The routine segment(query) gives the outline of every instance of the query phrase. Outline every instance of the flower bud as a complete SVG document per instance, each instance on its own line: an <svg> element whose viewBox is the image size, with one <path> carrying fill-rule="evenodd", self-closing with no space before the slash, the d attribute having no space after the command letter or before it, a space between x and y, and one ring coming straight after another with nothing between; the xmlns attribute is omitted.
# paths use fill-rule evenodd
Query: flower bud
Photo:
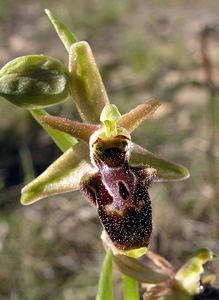
<svg viewBox="0 0 219 300"><path fill-rule="evenodd" d="M204 271L203 265L209 261L211 261L216 257L210 249L206 248L202 248L197 251L192 258L185 263L178 271L175 276L175 278L188 293L188 294L192 295L199 294L200 290L200 277L201 275Z"/></svg>
<svg viewBox="0 0 219 300"><path fill-rule="evenodd" d="M68 72L61 61L51 57L40 55L32 55L30 56L25 56L14 59L5 65L0 71L0 96L1 96L12 103L18 106L29 109L37 109L50 106L62 102L68 98L69 94Z"/></svg>

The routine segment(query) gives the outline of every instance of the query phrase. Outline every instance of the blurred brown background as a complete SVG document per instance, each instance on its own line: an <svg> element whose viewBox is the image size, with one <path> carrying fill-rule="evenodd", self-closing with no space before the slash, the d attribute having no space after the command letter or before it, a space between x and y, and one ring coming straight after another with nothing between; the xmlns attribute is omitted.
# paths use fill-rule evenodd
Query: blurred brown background
<svg viewBox="0 0 219 300"><path fill-rule="evenodd" d="M191 175L190 179L180 183L156 184L151 189L154 218L154 235L152 249L163 255L178 267L198 248L207 246L218 253L219 219L219 192L218 183L219 161L218 153L219 103L219 2L212 0L207 1L159 0L116 1L100 0L46 0L34 0L8 1L0 0L0 62L2 66L8 61L18 56L30 54L46 54L57 57L67 64L68 59L67 54L44 12L44 8L49 8L55 13L69 26L80 40L87 40L91 45L111 100L124 113L145 100L157 97L161 99L163 104L154 117L143 124L133 135L133 140L165 158L182 164L189 168ZM25 300L55 299L60 300L81 299L94 299L100 268L104 253L100 238L101 228L96 214L79 192L48 199L28 207L22 207L19 202L20 189L23 185L41 172L61 154L49 138L31 118L26 112L1 99L0 112L0 299ZM211 60L213 84L215 88L214 98L211 91L206 85L206 73L202 63L203 53L203 44ZM50 109L50 113L80 120L72 102ZM219 265L215 264L208 269L219 274ZM200 40L200 31L204 39Z"/></svg>

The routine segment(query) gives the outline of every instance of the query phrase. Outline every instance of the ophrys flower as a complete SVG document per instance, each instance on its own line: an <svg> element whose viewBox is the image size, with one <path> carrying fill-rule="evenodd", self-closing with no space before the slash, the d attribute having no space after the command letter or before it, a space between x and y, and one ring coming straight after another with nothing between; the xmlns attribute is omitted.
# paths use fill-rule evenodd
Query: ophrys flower
<svg viewBox="0 0 219 300"><path fill-rule="evenodd" d="M81 190L87 198L97 210L101 222L105 230L107 238L113 249L131 255L137 249L134 256L142 254L149 245L152 231L152 219L151 204L148 189L153 181L181 180L188 177L188 171L183 167L166 161L158 157L147 150L133 143L131 139L131 133L146 119L153 114L160 104L159 100L152 100L139 105L128 113L121 116L115 105L110 104L107 94L91 50L87 42L77 42L72 33L53 15L47 11L51 20L69 53L69 65L68 69L60 62L50 57L43 56L21 57L9 63L0 73L2 84L1 95L8 100L25 108L30 109L35 118L45 126L49 126L55 131L49 131L53 138L65 152L42 174L22 189L21 203L27 205L46 197L58 194L77 190ZM82 123L48 115L40 118L45 112L39 111L39 107L46 107L63 101L68 97L72 97L83 122ZM75 145L76 140L69 140L70 135L79 140ZM56 129L62 132L58 137ZM43 63L48 60L51 64ZM46 85L47 79L50 84ZM35 88L39 86L39 91Z"/></svg>

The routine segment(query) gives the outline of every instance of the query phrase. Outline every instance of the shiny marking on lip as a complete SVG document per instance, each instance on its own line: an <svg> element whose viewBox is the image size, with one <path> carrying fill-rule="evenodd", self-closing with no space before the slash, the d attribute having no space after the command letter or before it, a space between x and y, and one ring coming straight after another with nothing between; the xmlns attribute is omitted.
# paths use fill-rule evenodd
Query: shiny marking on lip
<svg viewBox="0 0 219 300"><path fill-rule="evenodd" d="M130 194L126 186L123 181L119 181L118 183L119 187L119 193L121 197L125 200L127 200Z"/></svg>
<svg viewBox="0 0 219 300"><path fill-rule="evenodd" d="M87 185L83 186L83 191L86 196L92 198L92 203L96 202L96 207L101 223L113 245L119 250L124 251L147 247L150 243L152 232L152 213L151 202L148 191L149 186L152 179L148 174L150 174L150 170L145 166L137 167L129 166L127 162L125 166L118 168L109 168L104 165L94 176L90 177L89 185L93 188L89 190L89 186ZM119 186L120 181L126 187L129 194L125 200L120 193ZM148 177L147 184L144 180Z"/></svg>

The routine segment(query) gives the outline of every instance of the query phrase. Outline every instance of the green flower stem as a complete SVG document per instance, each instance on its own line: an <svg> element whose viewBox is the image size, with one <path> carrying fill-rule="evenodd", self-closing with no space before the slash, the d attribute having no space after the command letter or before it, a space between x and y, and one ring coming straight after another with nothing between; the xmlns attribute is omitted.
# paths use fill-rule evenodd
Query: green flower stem
<svg viewBox="0 0 219 300"><path fill-rule="evenodd" d="M123 286L124 296L124 300L139 300L139 289L138 282L134 279L124 274L122 274Z"/></svg>
<svg viewBox="0 0 219 300"><path fill-rule="evenodd" d="M35 120L41 125L44 129L51 137L57 146L64 152L74 145L77 141L76 139L65 133L49 128L48 127L43 125L41 119L42 116L48 115L48 113L44 110L30 110L30 112Z"/></svg>
<svg viewBox="0 0 219 300"><path fill-rule="evenodd" d="M111 249L108 249L102 266L102 270L100 275L98 287L98 292L96 298L96 300L114 300L113 291L113 285L112 266L112 257L113 255Z"/></svg>
<svg viewBox="0 0 219 300"><path fill-rule="evenodd" d="M34 168L30 151L25 142L21 147L20 152L20 156L23 170L24 176L24 182L27 183L34 179L35 177L35 175Z"/></svg>

